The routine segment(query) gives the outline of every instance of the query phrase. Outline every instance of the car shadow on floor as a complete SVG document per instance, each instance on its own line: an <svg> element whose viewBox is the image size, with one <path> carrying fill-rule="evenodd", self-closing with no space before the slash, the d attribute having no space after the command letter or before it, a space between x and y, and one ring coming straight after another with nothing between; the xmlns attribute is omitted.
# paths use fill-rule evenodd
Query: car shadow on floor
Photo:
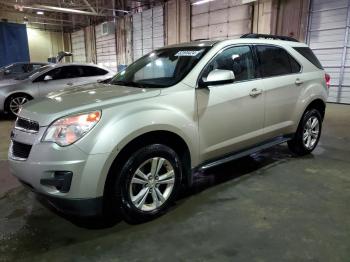
<svg viewBox="0 0 350 262"><path fill-rule="evenodd" d="M0 121L11 121L15 120L15 118L10 116L9 114L0 113Z"/></svg>
<svg viewBox="0 0 350 262"><path fill-rule="evenodd" d="M279 145L261 152L250 155L204 171L194 173L193 184L190 188L182 188L179 193L176 203L170 209L176 209L191 196L198 194L203 191L229 181L234 181L235 183L239 183L250 178L250 177L262 174L267 175L263 171L274 166L294 159L293 155L291 154L286 145ZM92 218L82 218L61 213L54 208L44 199L37 197L38 200L47 208L59 216L71 222L76 226L89 229L101 229L113 227L123 220L119 216L115 216L106 220L106 219L98 217ZM313 157L311 155L306 157Z"/></svg>
<svg viewBox="0 0 350 262"><path fill-rule="evenodd" d="M168 214L153 221L139 225L130 225L124 222L118 217L107 221L101 218L81 218L68 216L57 211L37 196L21 188L0 201L4 201L0 206L0 221L4 221L0 225L0 245L4 246L0 251L0 257L12 261L34 254L38 255L49 250L58 249L81 243L99 241L106 239L122 238L130 235L134 236L146 231L151 234L165 223L172 223L177 224L195 214L192 203L190 209L181 210L181 207L186 206L186 201L193 201L201 192L218 187L226 183L231 187L241 184L245 181L261 176L270 176L269 169L287 162L296 160L289 151L286 145L280 145L253 155L239 159L203 172L194 173L194 183L192 187L181 191L177 201L170 209ZM194 203L200 205L206 201L213 201L213 199L203 199L203 195ZM37 200L49 209L44 208ZM312 154L305 158L313 158ZM19 253L14 251L21 249Z"/></svg>

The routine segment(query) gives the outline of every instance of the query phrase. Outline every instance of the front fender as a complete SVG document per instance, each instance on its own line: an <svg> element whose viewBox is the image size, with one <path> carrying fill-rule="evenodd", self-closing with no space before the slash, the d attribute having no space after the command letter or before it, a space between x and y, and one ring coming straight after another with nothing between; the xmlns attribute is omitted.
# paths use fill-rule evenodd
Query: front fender
<svg viewBox="0 0 350 262"><path fill-rule="evenodd" d="M95 143L79 143L77 144L81 149L90 154L107 153L121 150L127 144L137 137L146 133L154 131L167 131L172 132L180 136L187 144L190 149L191 155L193 150L197 147L198 143L196 142L197 136L196 137L197 126L194 121L178 113L164 109L152 109L128 114L121 118L110 121L104 125L101 122L102 126L99 129L93 130L95 134L88 135L89 140L93 139ZM107 115L106 118L110 118Z"/></svg>
<svg viewBox="0 0 350 262"><path fill-rule="evenodd" d="M0 89L0 110L3 109L4 109L6 99L15 94L21 93L19 94L25 94L30 96L34 98L38 96L38 90L37 86L33 86L27 87L22 84L17 87L13 86L3 87Z"/></svg>
<svg viewBox="0 0 350 262"><path fill-rule="evenodd" d="M194 166L198 163L198 145L197 126L195 122L191 117L180 113L182 111L175 111L164 108L154 108L146 110L126 113L121 116L112 117L113 112L108 112L104 111L101 120L105 117L108 121L105 123L98 123L99 128L94 129L89 134L76 144L79 148L89 154L104 154L108 153L108 159L106 159L103 170L99 178L99 190L102 195L105 182L110 168L118 154L125 146L136 138L144 134L154 131L169 131L179 136L184 140L188 147L191 155L191 165ZM84 140L88 140L87 144Z"/></svg>

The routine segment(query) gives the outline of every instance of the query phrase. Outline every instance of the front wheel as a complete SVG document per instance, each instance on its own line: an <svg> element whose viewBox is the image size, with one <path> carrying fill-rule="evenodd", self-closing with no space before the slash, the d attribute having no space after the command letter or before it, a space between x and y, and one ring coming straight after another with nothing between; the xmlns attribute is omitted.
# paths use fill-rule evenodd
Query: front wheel
<svg viewBox="0 0 350 262"><path fill-rule="evenodd" d="M322 126L322 118L318 110L314 109L311 109L304 114L297 131L294 136L292 140L288 141L288 145L290 150L294 153L298 155L305 155L310 153L314 150L318 143L320 138Z"/></svg>
<svg viewBox="0 0 350 262"><path fill-rule="evenodd" d="M120 210L123 217L127 222L134 223L144 222L152 219L160 215L166 211L171 203L174 201L181 183L182 171L179 157L173 149L165 145L157 144L153 144L140 149L130 156L122 168L114 184L115 199L118 204Z"/></svg>
<svg viewBox="0 0 350 262"><path fill-rule="evenodd" d="M11 117L15 117L18 113L22 106L30 100L32 99L28 95L22 94L16 94L18 95L14 95L9 98L8 98L5 108L6 106L6 111L8 112Z"/></svg>

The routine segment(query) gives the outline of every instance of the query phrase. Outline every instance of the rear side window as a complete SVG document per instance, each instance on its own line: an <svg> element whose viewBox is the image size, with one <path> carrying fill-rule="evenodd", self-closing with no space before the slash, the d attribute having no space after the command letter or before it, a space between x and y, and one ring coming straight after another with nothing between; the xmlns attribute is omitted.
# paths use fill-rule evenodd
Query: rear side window
<svg viewBox="0 0 350 262"><path fill-rule="evenodd" d="M310 48L306 47L295 47L293 48L308 60L315 66L320 69L324 69L323 68L321 64Z"/></svg>
<svg viewBox="0 0 350 262"><path fill-rule="evenodd" d="M108 73L109 72L105 70L97 67L87 66L82 66L83 71L83 73L84 71L83 76L87 77L91 76L95 76L104 75Z"/></svg>
<svg viewBox="0 0 350 262"><path fill-rule="evenodd" d="M274 46L266 46L258 45L256 47L259 63L259 70L263 77L268 77L277 76L296 73L300 72L301 67L297 61L286 51L282 48Z"/></svg>

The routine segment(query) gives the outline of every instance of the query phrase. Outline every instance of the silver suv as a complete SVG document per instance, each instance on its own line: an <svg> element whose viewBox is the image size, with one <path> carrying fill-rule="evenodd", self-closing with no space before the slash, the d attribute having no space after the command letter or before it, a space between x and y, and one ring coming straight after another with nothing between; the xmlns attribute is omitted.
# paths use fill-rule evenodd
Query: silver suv
<svg viewBox="0 0 350 262"><path fill-rule="evenodd" d="M11 136L12 141L9 151L9 160L12 173L24 184L45 197L56 208L67 213L88 216L99 214L121 214L126 221L137 222L149 220L163 213L175 199L181 185L191 185L193 171L206 169L287 141L290 150L298 155L304 155L313 151L319 141L328 92L329 78L312 52L305 44L272 36L263 40L260 35L247 35L240 39L219 41L201 41L164 47L147 54L116 75L109 84L95 83L80 89L63 91L40 100L28 102L20 112Z"/></svg>

